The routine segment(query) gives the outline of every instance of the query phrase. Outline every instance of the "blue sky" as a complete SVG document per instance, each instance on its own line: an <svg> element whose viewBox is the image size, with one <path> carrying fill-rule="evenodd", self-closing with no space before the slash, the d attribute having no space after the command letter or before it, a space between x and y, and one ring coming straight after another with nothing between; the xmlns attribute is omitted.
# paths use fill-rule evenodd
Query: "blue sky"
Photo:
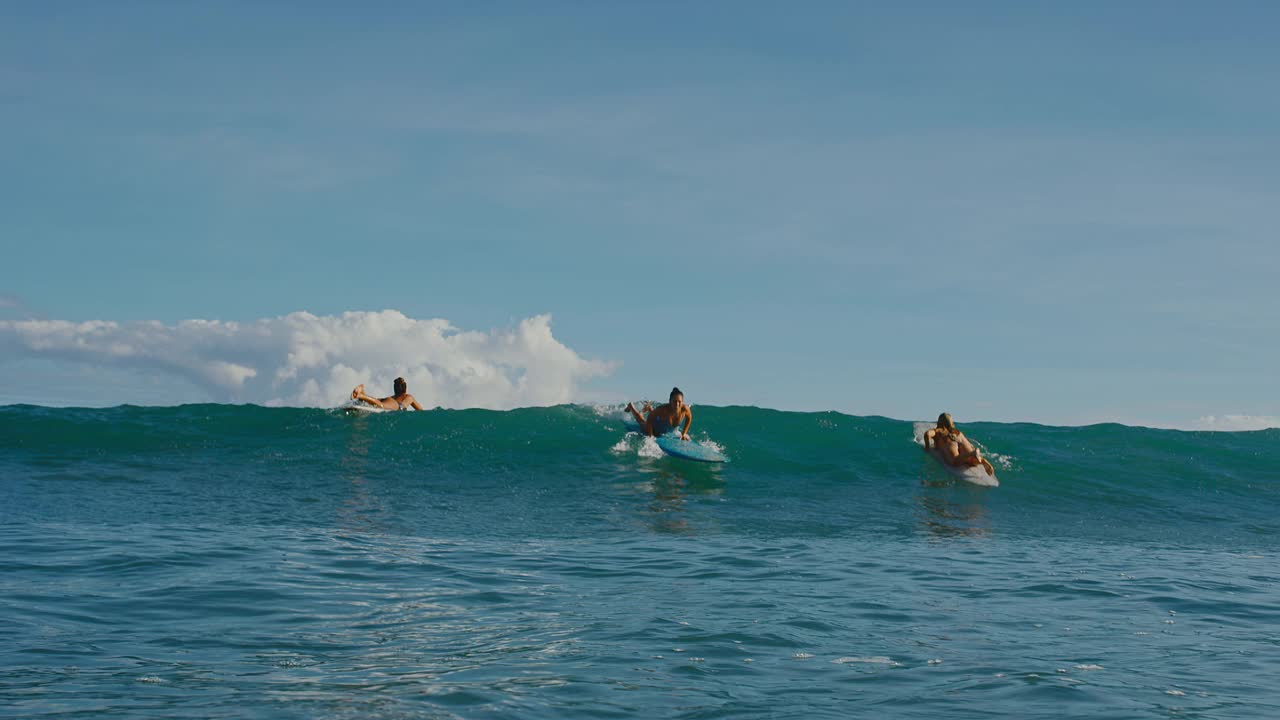
<svg viewBox="0 0 1280 720"><path fill-rule="evenodd" d="M1108 420L1189 427L1206 415L1280 416L1280 292L1280 222L1280 10L1270 3L1079 3L1054 7L1025 3L637 3L385 4L10 3L0 7L0 230L9 264L0 279L0 319L247 322L303 311L322 316L389 309L482 332L550 312L556 339L585 358L621 364L575 389L583 401L659 396L678 383L692 401L926 418L945 408L960 418L1080 423ZM0 400L71 404L209 400L200 386L140 369L13 351L0 362L12 380Z"/></svg>

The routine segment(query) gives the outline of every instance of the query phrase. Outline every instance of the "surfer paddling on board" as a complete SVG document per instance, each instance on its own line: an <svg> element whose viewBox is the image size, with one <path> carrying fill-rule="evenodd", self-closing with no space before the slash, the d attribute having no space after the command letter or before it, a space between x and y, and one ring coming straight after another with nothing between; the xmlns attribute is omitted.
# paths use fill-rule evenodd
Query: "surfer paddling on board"
<svg viewBox="0 0 1280 720"><path fill-rule="evenodd" d="M393 385L394 394L389 397L379 399L367 395L364 390L365 386L361 384L351 391L351 400L364 403L387 410L404 410L410 407L421 412L423 408L412 395L407 393L407 383L403 378L399 377L394 380Z"/></svg>
<svg viewBox="0 0 1280 720"><path fill-rule="evenodd" d="M988 475L994 477L994 469L990 462L981 456L977 448L957 428L949 414L944 412L939 416L936 427L925 432L923 438L925 450L935 450L944 462L954 467L976 466L980 465L984 467Z"/></svg>
<svg viewBox="0 0 1280 720"><path fill-rule="evenodd" d="M655 437L663 435L677 428L683 421L684 425L681 431L681 440L689 440L688 431L692 421L691 409L684 402L683 392L677 387L672 389L667 404L652 408L648 402L644 403L645 416L629 402L625 410L632 415L647 435Z"/></svg>

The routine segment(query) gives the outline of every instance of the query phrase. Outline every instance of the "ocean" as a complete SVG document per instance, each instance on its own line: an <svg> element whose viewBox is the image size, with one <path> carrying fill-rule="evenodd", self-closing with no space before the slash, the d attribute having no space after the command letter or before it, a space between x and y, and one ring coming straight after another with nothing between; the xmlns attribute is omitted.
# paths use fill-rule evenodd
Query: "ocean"
<svg viewBox="0 0 1280 720"><path fill-rule="evenodd" d="M11 718L1275 718L1280 717L1280 430L1208 433L1104 425L1071 427L957 421L994 460L1001 486L987 489L955 479L913 444L914 423L878 417L698 406L692 435L724 450L731 462L712 466L670 458L622 426L618 409L586 406L351 415L334 410L192 405L162 408L61 409L0 406L0 717Z"/></svg>

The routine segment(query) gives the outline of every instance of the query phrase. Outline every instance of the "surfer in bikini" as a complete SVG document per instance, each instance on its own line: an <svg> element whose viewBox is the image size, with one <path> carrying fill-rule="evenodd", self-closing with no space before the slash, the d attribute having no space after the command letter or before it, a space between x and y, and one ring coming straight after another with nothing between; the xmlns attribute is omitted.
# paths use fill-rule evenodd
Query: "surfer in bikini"
<svg viewBox="0 0 1280 720"><path fill-rule="evenodd" d="M648 402L644 402L643 415L629 402L625 410L631 414L647 435L655 437L666 434L684 423L681 433L681 440L689 440L688 432L692 422L691 408L684 404L683 393L677 387L672 389L668 403L654 408Z"/></svg>
<svg viewBox="0 0 1280 720"><path fill-rule="evenodd" d="M352 390L351 395L352 400L364 403L387 410L405 410L410 407L421 412L423 408L412 395L407 393L407 383L403 378L399 377L394 380L393 385L394 395L380 399L369 396L365 392L363 383Z"/></svg>
<svg viewBox="0 0 1280 720"><path fill-rule="evenodd" d="M981 456L977 448L958 430L949 413L941 413L938 419L936 427L925 432L923 439L925 450L936 449L942 460L953 467L983 466L989 476L994 476L994 469L990 462Z"/></svg>

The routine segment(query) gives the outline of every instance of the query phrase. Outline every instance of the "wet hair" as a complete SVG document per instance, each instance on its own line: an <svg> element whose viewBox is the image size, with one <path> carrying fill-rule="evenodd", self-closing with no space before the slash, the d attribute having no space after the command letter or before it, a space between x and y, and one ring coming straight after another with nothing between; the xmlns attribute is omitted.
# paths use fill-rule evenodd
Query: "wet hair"
<svg viewBox="0 0 1280 720"><path fill-rule="evenodd" d="M407 382L401 377L397 377L393 383L394 394L397 396L405 394L407 391Z"/></svg>
<svg viewBox="0 0 1280 720"><path fill-rule="evenodd" d="M669 395L669 400L674 398L677 394L683 397L683 392L677 387L673 387Z"/></svg>
<svg viewBox="0 0 1280 720"><path fill-rule="evenodd" d="M951 432L957 432L957 429L949 413L944 412L939 415L937 423L937 427L946 429Z"/></svg>

